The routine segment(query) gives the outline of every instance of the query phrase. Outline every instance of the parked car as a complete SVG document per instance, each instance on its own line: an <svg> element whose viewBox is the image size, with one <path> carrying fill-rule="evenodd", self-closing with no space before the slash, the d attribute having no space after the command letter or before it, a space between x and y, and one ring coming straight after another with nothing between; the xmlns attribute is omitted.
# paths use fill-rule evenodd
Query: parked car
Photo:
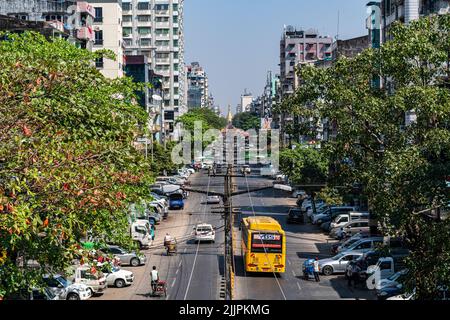
<svg viewBox="0 0 450 320"><path fill-rule="evenodd" d="M305 222L305 216L303 212L298 208L291 208L288 213L286 219L286 221L289 225L290 223L299 224L304 224Z"/></svg>
<svg viewBox="0 0 450 320"><path fill-rule="evenodd" d="M408 272L408 269L404 269L399 271L393 275L376 283L375 287L376 289L377 298L380 300L384 300L390 297L398 295L403 293L403 282Z"/></svg>
<svg viewBox="0 0 450 320"><path fill-rule="evenodd" d="M306 192L303 190L299 190L297 189L292 192L292 197L295 198L300 199L304 199L306 196Z"/></svg>
<svg viewBox="0 0 450 320"><path fill-rule="evenodd" d="M118 246L110 245L100 251L102 251L108 254L112 254L115 257L119 258L121 262L121 265L130 265L134 267L140 266L141 265L145 265L147 260L146 256L142 254L138 255L134 252L128 252L120 247Z"/></svg>
<svg viewBox="0 0 450 320"><path fill-rule="evenodd" d="M212 225L210 224L198 224L198 225L194 227L194 238L196 242L208 241L215 242L215 231Z"/></svg>
<svg viewBox="0 0 450 320"><path fill-rule="evenodd" d="M334 220L330 222L330 227L329 231L334 228L338 228L343 226L347 223L351 221L358 220L368 220L369 218L369 213L367 212L348 212L350 213L341 214L334 218Z"/></svg>
<svg viewBox="0 0 450 320"><path fill-rule="evenodd" d="M348 246L338 248L338 252L351 251L367 252L375 249L383 244L383 237L371 237L369 238L364 238L359 240Z"/></svg>
<svg viewBox="0 0 450 320"><path fill-rule="evenodd" d="M87 266L80 266L75 269L75 273L73 276L73 282L77 284L84 284L90 288L92 295L97 294L103 294L103 293L107 287L106 278L102 272L98 270L93 270Z"/></svg>
<svg viewBox="0 0 450 320"><path fill-rule="evenodd" d="M7 294L4 298L4 300L60 300L59 296L52 292L49 288L45 288L41 289L34 288L30 291L27 289L20 289L13 293L9 294Z"/></svg>
<svg viewBox="0 0 450 320"><path fill-rule="evenodd" d="M344 248L348 247L354 243L364 238L369 238L371 234L367 233L358 233L354 235L346 239L345 239L338 243L332 245L331 252L332 254L336 254L341 250Z"/></svg>
<svg viewBox="0 0 450 320"><path fill-rule="evenodd" d="M178 193L174 193L170 195L169 196L169 208L172 209L177 209L184 210L184 203L183 194Z"/></svg>
<svg viewBox="0 0 450 320"><path fill-rule="evenodd" d="M219 204L221 201L220 197L216 195L212 195L214 196L207 196L207 198L206 203L209 204Z"/></svg>
<svg viewBox="0 0 450 320"><path fill-rule="evenodd" d="M121 269L122 268L117 267L113 267L112 266L111 271L103 270L103 272L106 278L107 285L110 286L114 286L117 288L124 288L122 287L128 286L132 284L134 280L134 276L133 272Z"/></svg>
<svg viewBox="0 0 450 320"><path fill-rule="evenodd" d="M321 225L322 223L330 221L341 214L346 213L353 211L357 210L356 209L355 207L347 206L334 206L336 207L331 207L319 214L313 216L312 219L312 223L315 224Z"/></svg>
<svg viewBox="0 0 450 320"><path fill-rule="evenodd" d="M358 258L364 254L360 252L347 251L338 254L335 256L330 258L324 259L319 260L319 269L323 274L327 276L331 275L335 273L343 273L346 271L347 265L349 262L354 260Z"/></svg>
<svg viewBox="0 0 450 320"><path fill-rule="evenodd" d="M73 283L62 276L58 274L52 276L50 275L46 275L42 278L48 287L53 293L59 297L59 300L86 300L91 297L92 293L89 287L83 284L77 284Z"/></svg>
<svg viewBox="0 0 450 320"><path fill-rule="evenodd" d="M366 232L370 232L369 221L367 220L356 220L350 222L339 228L335 228L330 231L330 236L333 237L337 239L342 239L350 235L350 236L353 235L357 233Z"/></svg>

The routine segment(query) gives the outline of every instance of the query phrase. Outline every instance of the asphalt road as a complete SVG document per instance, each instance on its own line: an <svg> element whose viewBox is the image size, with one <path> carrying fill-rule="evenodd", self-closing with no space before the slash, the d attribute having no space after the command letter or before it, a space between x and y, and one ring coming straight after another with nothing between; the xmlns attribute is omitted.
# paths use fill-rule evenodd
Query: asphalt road
<svg viewBox="0 0 450 320"><path fill-rule="evenodd" d="M294 207L296 199L290 197L290 193L274 189L270 189L237 196L233 199L233 205L241 208L243 216L256 215L271 216L279 222L286 233L287 245L286 272L282 274L246 274L243 267L239 244L240 236L239 231L235 228L236 239L234 244L236 272L235 299L240 300L326 300L349 299L374 299L373 293L366 290L349 288L343 276L334 276L326 277L322 276L319 284L312 280L307 281L302 278L302 263L307 259L316 257L325 258L330 256L330 248L333 241L326 236L316 226L308 225L296 225L286 224L286 215L290 207ZM251 175L246 178L236 178L235 183L240 190L253 189L272 184L273 180L259 177L259 169L253 168Z"/></svg>

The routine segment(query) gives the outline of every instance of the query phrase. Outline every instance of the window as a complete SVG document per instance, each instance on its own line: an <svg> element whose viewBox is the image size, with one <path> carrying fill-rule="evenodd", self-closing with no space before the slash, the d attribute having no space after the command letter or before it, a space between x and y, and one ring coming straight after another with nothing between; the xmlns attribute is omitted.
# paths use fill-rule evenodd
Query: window
<svg viewBox="0 0 450 320"><path fill-rule="evenodd" d="M174 71L179 71L179 64L174 64L174 65L173 68L174 66Z"/></svg>
<svg viewBox="0 0 450 320"><path fill-rule="evenodd" d="M96 68L103 68L104 66L104 64L103 57L99 57L101 58L97 58L95 61L95 64Z"/></svg>
<svg viewBox="0 0 450 320"><path fill-rule="evenodd" d="M169 17L156 17L155 20L157 22L167 22L169 21Z"/></svg>
<svg viewBox="0 0 450 320"><path fill-rule="evenodd" d="M391 263L387 261L383 262L380 265L380 270L390 270L391 268Z"/></svg>
<svg viewBox="0 0 450 320"><path fill-rule="evenodd" d="M169 10L169 4L156 4L155 6L155 10L160 11L165 11Z"/></svg>
<svg viewBox="0 0 450 320"><path fill-rule="evenodd" d="M357 246L355 249L367 249L371 248L371 242L369 241L365 242L364 242Z"/></svg>
<svg viewBox="0 0 450 320"><path fill-rule="evenodd" d="M178 11L178 4L173 4L173 11Z"/></svg>
<svg viewBox="0 0 450 320"><path fill-rule="evenodd" d="M103 8L99 7L95 7L94 10L95 8L95 15L94 22L102 22L103 20Z"/></svg>
<svg viewBox="0 0 450 320"><path fill-rule="evenodd" d="M132 16L130 15L125 15L122 17L123 21L124 22L132 22Z"/></svg>
<svg viewBox="0 0 450 320"><path fill-rule="evenodd" d="M178 16L173 16L173 23L178 23Z"/></svg>
<svg viewBox="0 0 450 320"><path fill-rule="evenodd" d="M132 35L132 28L130 27L123 27L123 37L128 37Z"/></svg>
<svg viewBox="0 0 450 320"><path fill-rule="evenodd" d="M176 59L180 58L179 57L179 53L178 52L174 52L173 54L173 58Z"/></svg>
<svg viewBox="0 0 450 320"><path fill-rule="evenodd" d="M177 99L175 100L174 101L174 106L179 106L179 100Z"/></svg>
<svg viewBox="0 0 450 320"><path fill-rule="evenodd" d="M173 45L174 47L178 47L179 45L179 41L177 40L173 40Z"/></svg>
<svg viewBox="0 0 450 320"><path fill-rule="evenodd" d="M150 46L151 44L151 39L140 39L140 44L143 46Z"/></svg>
<svg viewBox="0 0 450 320"><path fill-rule="evenodd" d="M138 27L138 33L141 35L147 35L151 33L151 28L149 27Z"/></svg>
<svg viewBox="0 0 450 320"><path fill-rule="evenodd" d="M97 31L95 31L95 40L94 45L103 45L103 31L101 30Z"/></svg>
<svg viewBox="0 0 450 320"><path fill-rule="evenodd" d="M178 35L179 29L177 28L173 28L173 33L174 35Z"/></svg>
<svg viewBox="0 0 450 320"><path fill-rule="evenodd" d="M150 10L150 3L148 2L139 2L138 5L138 10Z"/></svg>
<svg viewBox="0 0 450 320"><path fill-rule="evenodd" d="M156 29L155 33L158 35L168 35L169 33L169 29Z"/></svg>
<svg viewBox="0 0 450 320"><path fill-rule="evenodd" d="M151 21L151 16L149 15L138 15L137 17L139 22L147 22Z"/></svg>
<svg viewBox="0 0 450 320"><path fill-rule="evenodd" d="M122 3L122 7L123 11L128 11L132 10L132 4L130 3Z"/></svg>
<svg viewBox="0 0 450 320"><path fill-rule="evenodd" d="M174 89L174 95L178 95L179 93L179 88L177 87L175 88Z"/></svg>
<svg viewBox="0 0 450 320"><path fill-rule="evenodd" d="M179 76L174 76L174 82L178 82L179 80Z"/></svg>

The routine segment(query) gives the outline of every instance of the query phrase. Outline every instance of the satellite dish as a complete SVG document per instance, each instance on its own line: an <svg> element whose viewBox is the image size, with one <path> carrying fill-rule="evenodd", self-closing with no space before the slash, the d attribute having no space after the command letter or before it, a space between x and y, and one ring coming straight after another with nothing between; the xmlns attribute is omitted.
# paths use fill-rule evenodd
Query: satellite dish
<svg viewBox="0 0 450 320"><path fill-rule="evenodd" d="M156 101L162 101L162 97L158 95L154 94L156 95L152 95L152 99Z"/></svg>

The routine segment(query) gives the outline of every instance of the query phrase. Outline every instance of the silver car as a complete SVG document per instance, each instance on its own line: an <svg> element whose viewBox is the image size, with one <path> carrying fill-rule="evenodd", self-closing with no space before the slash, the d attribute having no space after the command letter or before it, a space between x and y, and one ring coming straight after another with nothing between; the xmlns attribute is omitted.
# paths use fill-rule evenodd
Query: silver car
<svg viewBox="0 0 450 320"><path fill-rule="evenodd" d="M136 253L132 252L130 253L119 247L110 245L106 248L102 250L106 253L111 254L115 257L117 257L120 259L121 265L130 265L134 267L140 266L141 265L145 265L146 261L146 256L144 255L137 255Z"/></svg>
<svg viewBox="0 0 450 320"><path fill-rule="evenodd" d="M360 252L347 251L347 252L340 253L333 257L319 260L319 269L324 275L328 276L337 273L344 273L349 262L354 260L358 258L364 254Z"/></svg>

